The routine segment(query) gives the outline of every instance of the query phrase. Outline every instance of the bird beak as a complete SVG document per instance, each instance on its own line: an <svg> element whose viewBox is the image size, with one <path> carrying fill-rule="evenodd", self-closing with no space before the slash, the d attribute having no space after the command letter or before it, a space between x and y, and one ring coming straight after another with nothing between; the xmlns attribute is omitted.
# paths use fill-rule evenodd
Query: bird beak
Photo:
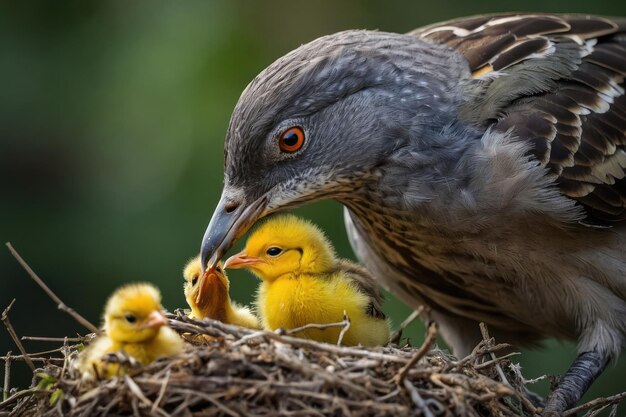
<svg viewBox="0 0 626 417"><path fill-rule="evenodd" d="M140 329L155 328L159 328L167 323L166 317L164 316L162 312L158 311L152 311L148 316L146 320L140 327Z"/></svg>
<svg viewBox="0 0 626 417"><path fill-rule="evenodd" d="M245 268L256 265L265 262L261 259L247 256L248 255L243 251L234 255L226 260L224 264L224 268L236 269L240 269Z"/></svg>
<svg viewBox="0 0 626 417"><path fill-rule="evenodd" d="M201 262L203 270L214 270L219 261L232 246L236 240L248 231L257 220L263 217L268 201L268 196L265 194L255 201L248 205L242 204L232 209L232 202L225 197L225 192L222 196L216 208L202 240L201 251Z"/></svg>

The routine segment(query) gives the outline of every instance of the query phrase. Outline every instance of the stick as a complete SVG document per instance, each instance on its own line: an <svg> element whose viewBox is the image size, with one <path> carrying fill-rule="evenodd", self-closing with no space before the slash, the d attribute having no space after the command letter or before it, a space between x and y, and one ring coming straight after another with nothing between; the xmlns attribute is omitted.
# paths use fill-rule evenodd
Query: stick
<svg viewBox="0 0 626 417"><path fill-rule="evenodd" d="M7 354L7 358L5 361L4 383L3 388L3 401L6 401L9 395L10 391L10 377L11 365L11 361L10 357L12 352L10 350Z"/></svg>
<svg viewBox="0 0 626 417"><path fill-rule="evenodd" d="M616 404L620 402L626 398L626 391L609 397L599 398L592 400L582 405L572 408L568 410L563 413L563 417L574 416L583 411L599 406L604 406L612 404Z"/></svg>
<svg viewBox="0 0 626 417"><path fill-rule="evenodd" d="M438 327L435 322L431 322L427 330L427 333L424 341L422 345L419 349L409 361L407 364L402 367L397 376L396 382L399 384L402 384L408 372L430 349L432 345L435 341L437 336L438 331Z"/></svg>
<svg viewBox="0 0 626 417"><path fill-rule="evenodd" d="M405 379L403 382L404 387L409 393L411 398L414 403L422 412L425 417L435 417L433 413L430 409L417 390L410 381Z"/></svg>
<svg viewBox="0 0 626 417"><path fill-rule="evenodd" d="M135 381L129 376L125 374L124 380L129 389L137 399L145 405L149 407L153 410L153 414L157 413L166 417L170 417L170 415L162 409L152 403L145 395Z"/></svg>
<svg viewBox="0 0 626 417"><path fill-rule="evenodd" d="M47 361L62 361L63 359L64 358L56 357L33 357L21 355L13 355L9 357L5 356L0 356L0 360L4 361L8 360L15 361L26 361L28 357L33 363L37 362L41 362L44 363Z"/></svg>
<svg viewBox="0 0 626 417"><path fill-rule="evenodd" d="M343 320L344 326L340 332L339 336L338 337L337 345L340 346L342 345L343 339L348 330L349 330L351 323L346 311L344 309L343 316Z"/></svg>
<svg viewBox="0 0 626 417"><path fill-rule="evenodd" d="M86 338L82 337L71 338L67 337L41 337L27 336L23 336L22 335L21 340L50 342L81 342L85 341Z"/></svg>
<svg viewBox="0 0 626 417"><path fill-rule="evenodd" d="M390 343L398 344L400 341L403 332L412 322L416 320L423 311L425 306L421 305L417 309L412 312L400 325L397 331L393 333L390 339Z"/></svg>
<svg viewBox="0 0 626 417"><path fill-rule="evenodd" d="M151 409L151 413L154 414L159 406L164 397L169 381L171 373L169 368L166 372L165 377L161 386L158 396L154 402Z"/></svg>
<svg viewBox="0 0 626 417"><path fill-rule="evenodd" d="M92 324L73 309L64 304L60 298L44 283L14 248L10 242L6 242L6 246L14 257L31 277L57 305L58 309L65 312L71 316L77 321L91 332L95 333L99 332L98 328Z"/></svg>
<svg viewBox="0 0 626 417"><path fill-rule="evenodd" d="M495 362L495 367L500 378L503 383L511 387L511 385L508 381L499 363L496 361L497 357L493 351L489 352L491 360ZM490 338L487 327L485 323L481 322L479 325L482 337L485 342L488 342Z"/></svg>
<svg viewBox="0 0 626 417"><path fill-rule="evenodd" d="M19 339L9 319L8 314L14 303L15 303L16 299L13 299L7 308L3 312L1 318L2 321L6 327L11 337L14 341L22 354L26 362L33 372L34 372L36 368L28 354Z"/></svg>
<svg viewBox="0 0 626 417"><path fill-rule="evenodd" d="M344 320L340 322L321 324L310 323L299 327L287 330L281 329L277 329L279 334L292 335L303 331L309 329L317 329L322 330L330 328L341 327L345 327L346 325L345 314L344 316Z"/></svg>
<svg viewBox="0 0 626 417"><path fill-rule="evenodd" d="M381 352L371 351L355 348L333 345L308 339L304 339L290 336L282 336L272 331L261 330L254 333L250 333L239 340L231 344L231 347L236 347L254 338L259 337L270 339L297 347L337 354L353 355L353 356L398 363L406 363L406 358L390 354L386 354Z"/></svg>
<svg viewBox="0 0 626 417"><path fill-rule="evenodd" d="M518 352L512 352L507 354L496 358L497 359L492 359L479 364L474 365L475 370L476 369L482 369L493 365L504 359L514 356L520 355L522 353Z"/></svg>

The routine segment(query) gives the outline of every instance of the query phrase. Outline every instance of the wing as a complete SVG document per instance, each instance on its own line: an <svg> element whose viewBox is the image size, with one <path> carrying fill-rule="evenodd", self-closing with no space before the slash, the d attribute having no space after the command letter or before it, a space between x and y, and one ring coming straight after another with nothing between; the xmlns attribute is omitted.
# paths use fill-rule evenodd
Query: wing
<svg viewBox="0 0 626 417"><path fill-rule="evenodd" d="M385 319L386 317L383 311L383 305L384 298L378 286L366 268L358 264L345 260L340 260L338 263L338 272L340 272L354 283L357 288L368 297L370 301L367 306L366 312L369 316L380 319Z"/></svg>
<svg viewBox="0 0 626 417"><path fill-rule="evenodd" d="M474 78L467 86L469 100L462 110L461 117L468 123L502 132L511 131L515 136L532 144L532 153L553 175L563 194L581 203L586 208L588 221L594 224L626 220L626 97L624 93L626 70L626 18L610 18L578 15L512 14L464 18L421 28L409 33L426 40L451 46L466 57Z"/></svg>

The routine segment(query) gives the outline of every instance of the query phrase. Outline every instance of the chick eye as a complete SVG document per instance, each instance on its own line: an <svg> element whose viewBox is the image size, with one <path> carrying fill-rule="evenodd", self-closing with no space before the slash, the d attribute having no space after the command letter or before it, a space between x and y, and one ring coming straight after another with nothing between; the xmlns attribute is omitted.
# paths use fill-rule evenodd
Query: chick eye
<svg viewBox="0 0 626 417"><path fill-rule="evenodd" d="M221 273L222 271L222 269L218 266L215 267L216 271Z"/></svg>
<svg viewBox="0 0 626 417"><path fill-rule="evenodd" d="M198 276L197 275L193 277L191 281L193 287L194 286L196 285L198 280Z"/></svg>
<svg viewBox="0 0 626 417"><path fill-rule="evenodd" d="M277 247L271 247L267 249L266 253L270 256L275 256L279 255L282 251L282 249Z"/></svg>
<svg viewBox="0 0 626 417"><path fill-rule="evenodd" d="M282 132L279 137L279 147L281 151L288 153L293 153L299 150L303 146L305 137L302 127L294 126Z"/></svg>
<svg viewBox="0 0 626 417"><path fill-rule="evenodd" d="M126 314L124 317L125 320L129 323L135 323L137 320L136 316L132 314Z"/></svg>

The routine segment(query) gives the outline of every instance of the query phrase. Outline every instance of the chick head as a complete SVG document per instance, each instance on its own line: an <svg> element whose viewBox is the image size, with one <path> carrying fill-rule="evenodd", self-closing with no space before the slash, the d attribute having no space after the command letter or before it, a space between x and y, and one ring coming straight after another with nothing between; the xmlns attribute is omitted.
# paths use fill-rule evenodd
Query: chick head
<svg viewBox="0 0 626 417"><path fill-rule="evenodd" d="M139 343L148 341L156 337L161 327L166 324L166 319L162 312L160 291L152 285L145 283L127 285L114 292L107 302L104 315L106 333L111 340L122 343Z"/></svg>
<svg viewBox="0 0 626 417"><path fill-rule="evenodd" d="M221 261L214 271L207 270L203 275L200 255L188 261L183 271L184 281L184 292L186 300L192 311L192 316L196 318L204 318L208 316L207 313L213 303L221 302L224 300L217 300L215 296L223 297L224 294L228 294L229 286L229 281L223 269Z"/></svg>
<svg viewBox="0 0 626 417"><path fill-rule="evenodd" d="M335 262L335 254L332 245L319 228L310 222L292 215L282 215L270 219L264 223L249 237L244 250L228 259L223 266L227 268L247 268L264 280L272 281L286 274L312 273L313 274L326 272L332 268Z"/></svg>

